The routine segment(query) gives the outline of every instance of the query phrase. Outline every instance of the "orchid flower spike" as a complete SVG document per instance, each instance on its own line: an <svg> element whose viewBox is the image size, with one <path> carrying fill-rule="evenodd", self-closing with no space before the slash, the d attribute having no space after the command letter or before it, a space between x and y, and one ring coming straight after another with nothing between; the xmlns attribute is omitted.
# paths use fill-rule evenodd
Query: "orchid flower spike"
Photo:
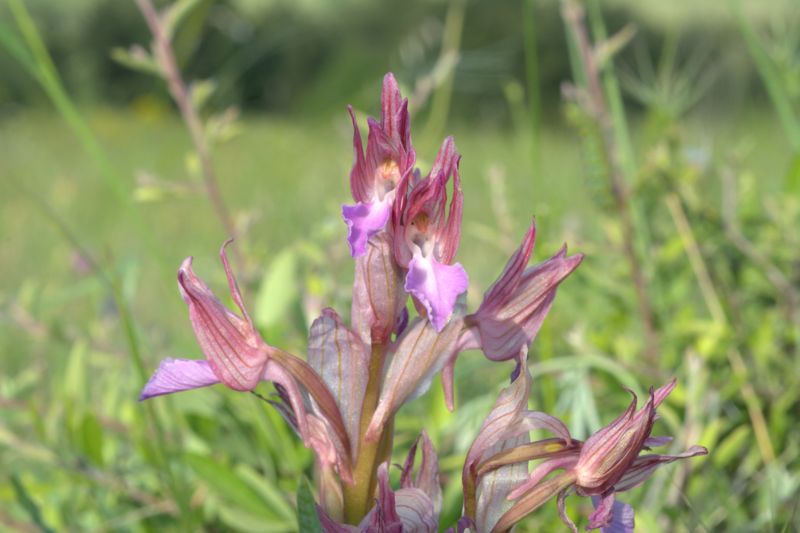
<svg viewBox="0 0 800 533"><path fill-rule="evenodd" d="M392 218L395 257L399 265L407 270L404 289L414 297L415 305L421 314L425 314L437 331L443 330L453 312L458 296L466 291L468 284L468 275L459 263L452 264L460 242L463 197L458 170L460 158L451 136L443 142L430 173L425 179L414 179L409 174L399 185ZM452 175L453 195L448 209L447 186Z"/></svg>
<svg viewBox="0 0 800 533"><path fill-rule="evenodd" d="M354 140L355 162L350 174L351 190L356 205L342 205L342 215L348 227L348 240L353 258L366 254L369 238L383 230L391 214L396 189L401 180L411 172L416 159L410 136L410 123L407 98L402 100L397 82L392 74L388 72L383 81L381 119L379 123L370 117L366 154L363 150L361 136L352 107L348 106L354 129Z"/></svg>

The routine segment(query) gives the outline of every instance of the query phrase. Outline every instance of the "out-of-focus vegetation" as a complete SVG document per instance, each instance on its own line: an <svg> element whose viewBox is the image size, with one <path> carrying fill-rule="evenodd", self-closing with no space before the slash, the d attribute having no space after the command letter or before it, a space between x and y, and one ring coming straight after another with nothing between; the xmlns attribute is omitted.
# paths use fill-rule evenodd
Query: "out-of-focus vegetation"
<svg viewBox="0 0 800 533"><path fill-rule="evenodd" d="M628 400L622 386L640 393L677 375L680 386L662 409L661 434L676 435L675 450L697 442L709 448L710 456L664 469L642 488L621 497L634 505L641 531L793 531L800 522L800 432L795 425L800 404L800 9L795 2L587 1L587 25L597 53L602 111L591 106L591 75L556 2L197 1L182 2L188 10L176 28L175 47L185 78L196 81L194 94L207 126L220 188L236 225L238 263L246 299L266 340L302 355L307 326L325 305L347 310L352 272L338 206L347 200L352 137L345 102L375 116L381 75L394 70L414 106L413 138L423 168L429 166L443 134L454 134L461 154L466 206L460 260L471 274L470 304L474 307L521 237L533 213L539 225L538 260L565 242L588 257L564 286L531 352L534 407L564 418L581 438L619 413ZM274 410L253 396L215 388L138 403L134 400L148 374L164 356L200 357L173 279L183 257L194 254L197 271L218 289L226 283L215 252L226 236L203 189L197 156L161 80L144 73L133 43L147 47L151 37L133 2L13 0L0 4L0 446L0 529L67 531L297 530L294 495L312 460ZM462 457L511 369L473 353L457 364L458 408L448 414L436 386L397 419L395 450L399 459L423 425L441 453L447 523L459 515ZM554 502L530 517L527 530L560 529ZM621 198L609 178L619 179L627 193ZM571 514L588 503L568 499Z"/></svg>

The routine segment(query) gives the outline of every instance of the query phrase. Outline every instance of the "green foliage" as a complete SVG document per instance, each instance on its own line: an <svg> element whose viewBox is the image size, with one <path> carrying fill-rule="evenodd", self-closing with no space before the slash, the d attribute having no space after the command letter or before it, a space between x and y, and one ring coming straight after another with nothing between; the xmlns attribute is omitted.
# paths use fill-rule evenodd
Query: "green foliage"
<svg viewBox="0 0 800 533"><path fill-rule="evenodd" d="M299 531L311 533L322 533L322 527L316 511L316 503L310 487L308 481L303 479L299 485L297 496L297 518Z"/></svg>

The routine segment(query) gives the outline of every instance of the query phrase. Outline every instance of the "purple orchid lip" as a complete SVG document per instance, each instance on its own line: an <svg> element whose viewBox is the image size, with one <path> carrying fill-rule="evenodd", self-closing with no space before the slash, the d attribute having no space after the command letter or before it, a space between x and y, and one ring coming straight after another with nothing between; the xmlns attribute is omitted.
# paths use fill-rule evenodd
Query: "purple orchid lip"
<svg viewBox="0 0 800 533"><path fill-rule="evenodd" d="M348 227L347 241L350 247L352 257L358 257L366 254L368 240L379 232L383 230L391 214L391 194L382 200L368 203L360 202L354 205L342 205L342 215Z"/></svg>

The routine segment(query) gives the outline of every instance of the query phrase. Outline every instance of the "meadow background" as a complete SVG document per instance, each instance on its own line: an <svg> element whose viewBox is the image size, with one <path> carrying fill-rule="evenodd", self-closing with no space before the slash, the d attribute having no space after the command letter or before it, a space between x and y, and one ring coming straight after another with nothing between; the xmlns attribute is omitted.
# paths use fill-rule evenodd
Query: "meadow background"
<svg viewBox="0 0 800 533"><path fill-rule="evenodd" d="M795 1L586 0L586 24L566 23L557 1L180 0L172 14L172 38L183 78L192 84L192 103L202 120L221 194L237 237L234 262L247 303L267 341L303 355L308 325L325 305L348 310L352 270L339 209L349 198L352 135L345 105L352 102L361 118L379 113L380 79L394 71L413 108L412 134L421 169L428 168L444 135L454 134L461 158L465 211L459 260L470 273L469 303L474 308L535 215L539 231L534 257L542 261L566 242L587 259L567 281L531 350L532 407L562 417L579 439L616 417L630 399L623 387L642 393L676 375L680 386L661 409L656 434L675 435L674 450L701 443L711 454L664 468L645 486L620 497L635 506L640 531L796 531L800 529L800 232L800 5ZM0 531L296 531L295 495L313 460L276 413L258 398L217 387L136 403L138 391L162 357L200 357L174 279L182 258L193 254L198 273L223 295L225 282L216 252L229 233L210 201L197 151L164 83L137 45L148 48L152 38L133 0L3 0L0 14ZM438 385L404 409L397 420L395 446L398 461L423 425L438 446L445 488L444 523L460 516L460 470L466 450L512 368L487 362L478 352L463 355L457 366L457 410L448 414ZM554 502L533 515L520 531L561 531ZM595 45L596 72L576 36L582 27ZM590 504L571 497L567 506L575 517Z"/></svg>

